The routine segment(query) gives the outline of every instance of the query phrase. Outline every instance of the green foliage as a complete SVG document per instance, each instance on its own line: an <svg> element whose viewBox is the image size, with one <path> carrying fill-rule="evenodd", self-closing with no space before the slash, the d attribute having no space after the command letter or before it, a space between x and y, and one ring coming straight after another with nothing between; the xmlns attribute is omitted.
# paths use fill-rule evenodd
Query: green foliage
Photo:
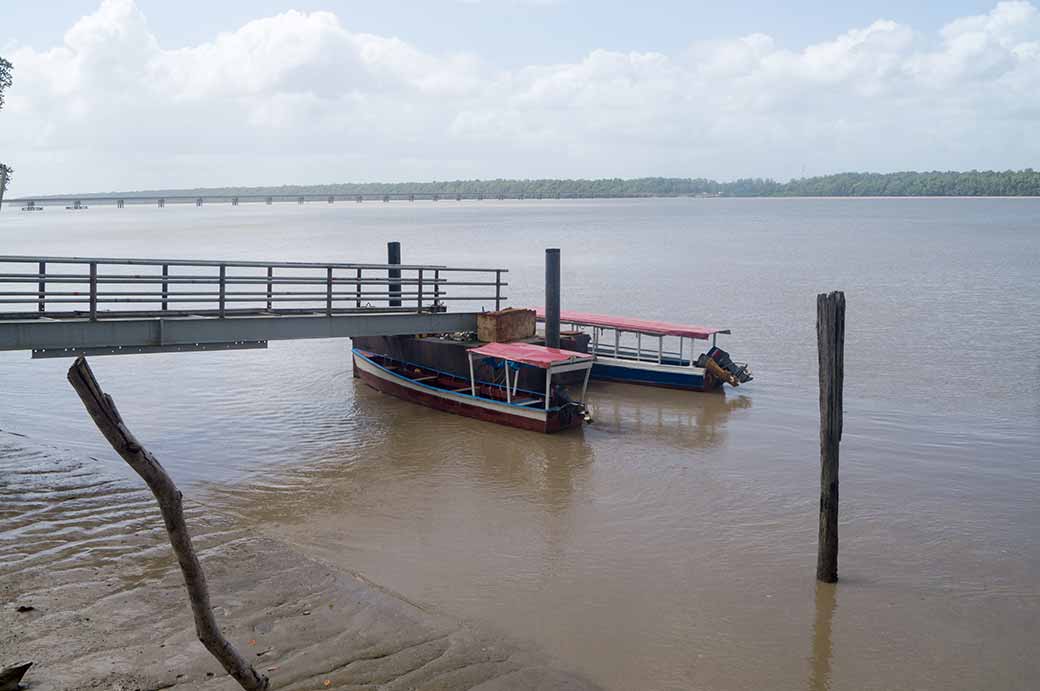
<svg viewBox="0 0 1040 691"><path fill-rule="evenodd" d="M872 196L1040 196L1040 173L1030 168L1020 171L966 171L901 172L888 174L866 173L844 173L826 176L793 180L781 186L779 196L849 196L853 197Z"/></svg>
<svg viewBox="0 0 1040 691"><path fill-rule="evenodd" d="M1 57L0 58L0 109L2 109L4 102L4 91L12 85L13 81L12 73L13 71L13 65L7 60Z"/></svg>
<svg viewBox="0 0 1040 691"><path fill-rule="evenodd" d="M0 57L0 109L2 109L4 102L4 92L13 82L12 72L14 67L7 59ZM8 174L5 176L0 176L2 185L0 185L0 199L1 199L12 179L13 169L0 162L0 167Z"/></svg>

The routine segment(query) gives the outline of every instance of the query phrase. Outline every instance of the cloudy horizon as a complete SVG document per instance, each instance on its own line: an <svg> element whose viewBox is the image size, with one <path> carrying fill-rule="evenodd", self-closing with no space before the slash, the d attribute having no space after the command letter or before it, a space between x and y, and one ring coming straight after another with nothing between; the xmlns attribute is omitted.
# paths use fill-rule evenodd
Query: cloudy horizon
<svg viewBox="0 0 1040 691"><path fill-rule="evenodd" d="M791 37L761 32L701 37L657 51L593 47L572 60L517 61L463 48L453 50L370 30L333 11L281 9L232 25L205 28L208 36L176 45L134 0L105 0L82 16L69 16L60 40L4 38L0 54L15 64L14 83L0 117L0 160L16 168L10 195L212 186L242 186L347 182L514 178L702 177L723 180L755 176L783 179L851 170L1016 169L1036 166L1040 145L1040 10L1027 0L998 2L979 14L949 15L936 28L920 27L880 16L864 25L850 26L826 39L791 46ZM528 11L547 12L566 0L528 2Z"/></svg>

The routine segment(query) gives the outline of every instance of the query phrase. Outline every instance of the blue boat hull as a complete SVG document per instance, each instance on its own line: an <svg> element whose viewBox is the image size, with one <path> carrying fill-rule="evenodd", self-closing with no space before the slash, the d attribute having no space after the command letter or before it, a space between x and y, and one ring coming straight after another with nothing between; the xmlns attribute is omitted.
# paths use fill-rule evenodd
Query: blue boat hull
<svg viewBox="0 0 1040 691"><path fill-rule="evenodd" d="M695 391L707 391L719 388L719 382L710 380L706 383L705 375L698 372L682 372L639 369L615 365L602 364L598 362L593 365L591 373L591 379L680 389Z"/></svg>

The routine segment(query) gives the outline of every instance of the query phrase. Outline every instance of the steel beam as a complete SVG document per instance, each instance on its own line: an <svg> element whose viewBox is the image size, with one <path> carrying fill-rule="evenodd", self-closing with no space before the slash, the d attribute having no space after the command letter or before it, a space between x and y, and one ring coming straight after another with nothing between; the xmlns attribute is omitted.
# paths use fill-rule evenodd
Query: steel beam
<svg viewBox="0 0 1040 691"><path fill-rule="evenodd" d="M476 331L476 313L444 313L428 314L398 313L370 314L324 315L228 316L224 318L186 316L165 318L87 319L31 319L0 322L0 350L37 350L195 345L255 341L401 335L470 331Z"/></svg>
<svg viewBox="0 0 1040 691"><path fill-rule="evenodd" d="M31 359L43 359L67 357L142 354L192 352L255 349L265 349L269 346L267 341L244 341L240 342L189 344L160 346L156 345L148 346L116 346L96 348L33 349Z"/></svg>

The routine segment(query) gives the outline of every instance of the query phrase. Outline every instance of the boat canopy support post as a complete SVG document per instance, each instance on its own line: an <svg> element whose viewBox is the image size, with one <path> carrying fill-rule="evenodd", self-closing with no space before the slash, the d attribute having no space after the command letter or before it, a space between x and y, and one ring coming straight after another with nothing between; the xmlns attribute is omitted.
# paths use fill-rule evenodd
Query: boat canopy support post
<svg viewBox="0 0 1040 691"><path fill-rule="evenodd" d="M474 369L473 357L472 352L468 354L470 376L471 382L471 395L475 397L476 395L476 383Z"/></svg>
<svg viewBox="0 0 1040 691"><path fill-rule="evenodd" d="M546 379L545 402L545 410L548 411L550 407L551 389L551 383L552 371L551 367L546 369Z"/></svg>
<svg viewBox="0 0 1040 691"><path fill-rule="evenodd" d="M503 367L505 376L506 402L511 404L512 400L512 389L510 385L510 380L509 367L510 361L506 359L503 359Z"/></svg>

